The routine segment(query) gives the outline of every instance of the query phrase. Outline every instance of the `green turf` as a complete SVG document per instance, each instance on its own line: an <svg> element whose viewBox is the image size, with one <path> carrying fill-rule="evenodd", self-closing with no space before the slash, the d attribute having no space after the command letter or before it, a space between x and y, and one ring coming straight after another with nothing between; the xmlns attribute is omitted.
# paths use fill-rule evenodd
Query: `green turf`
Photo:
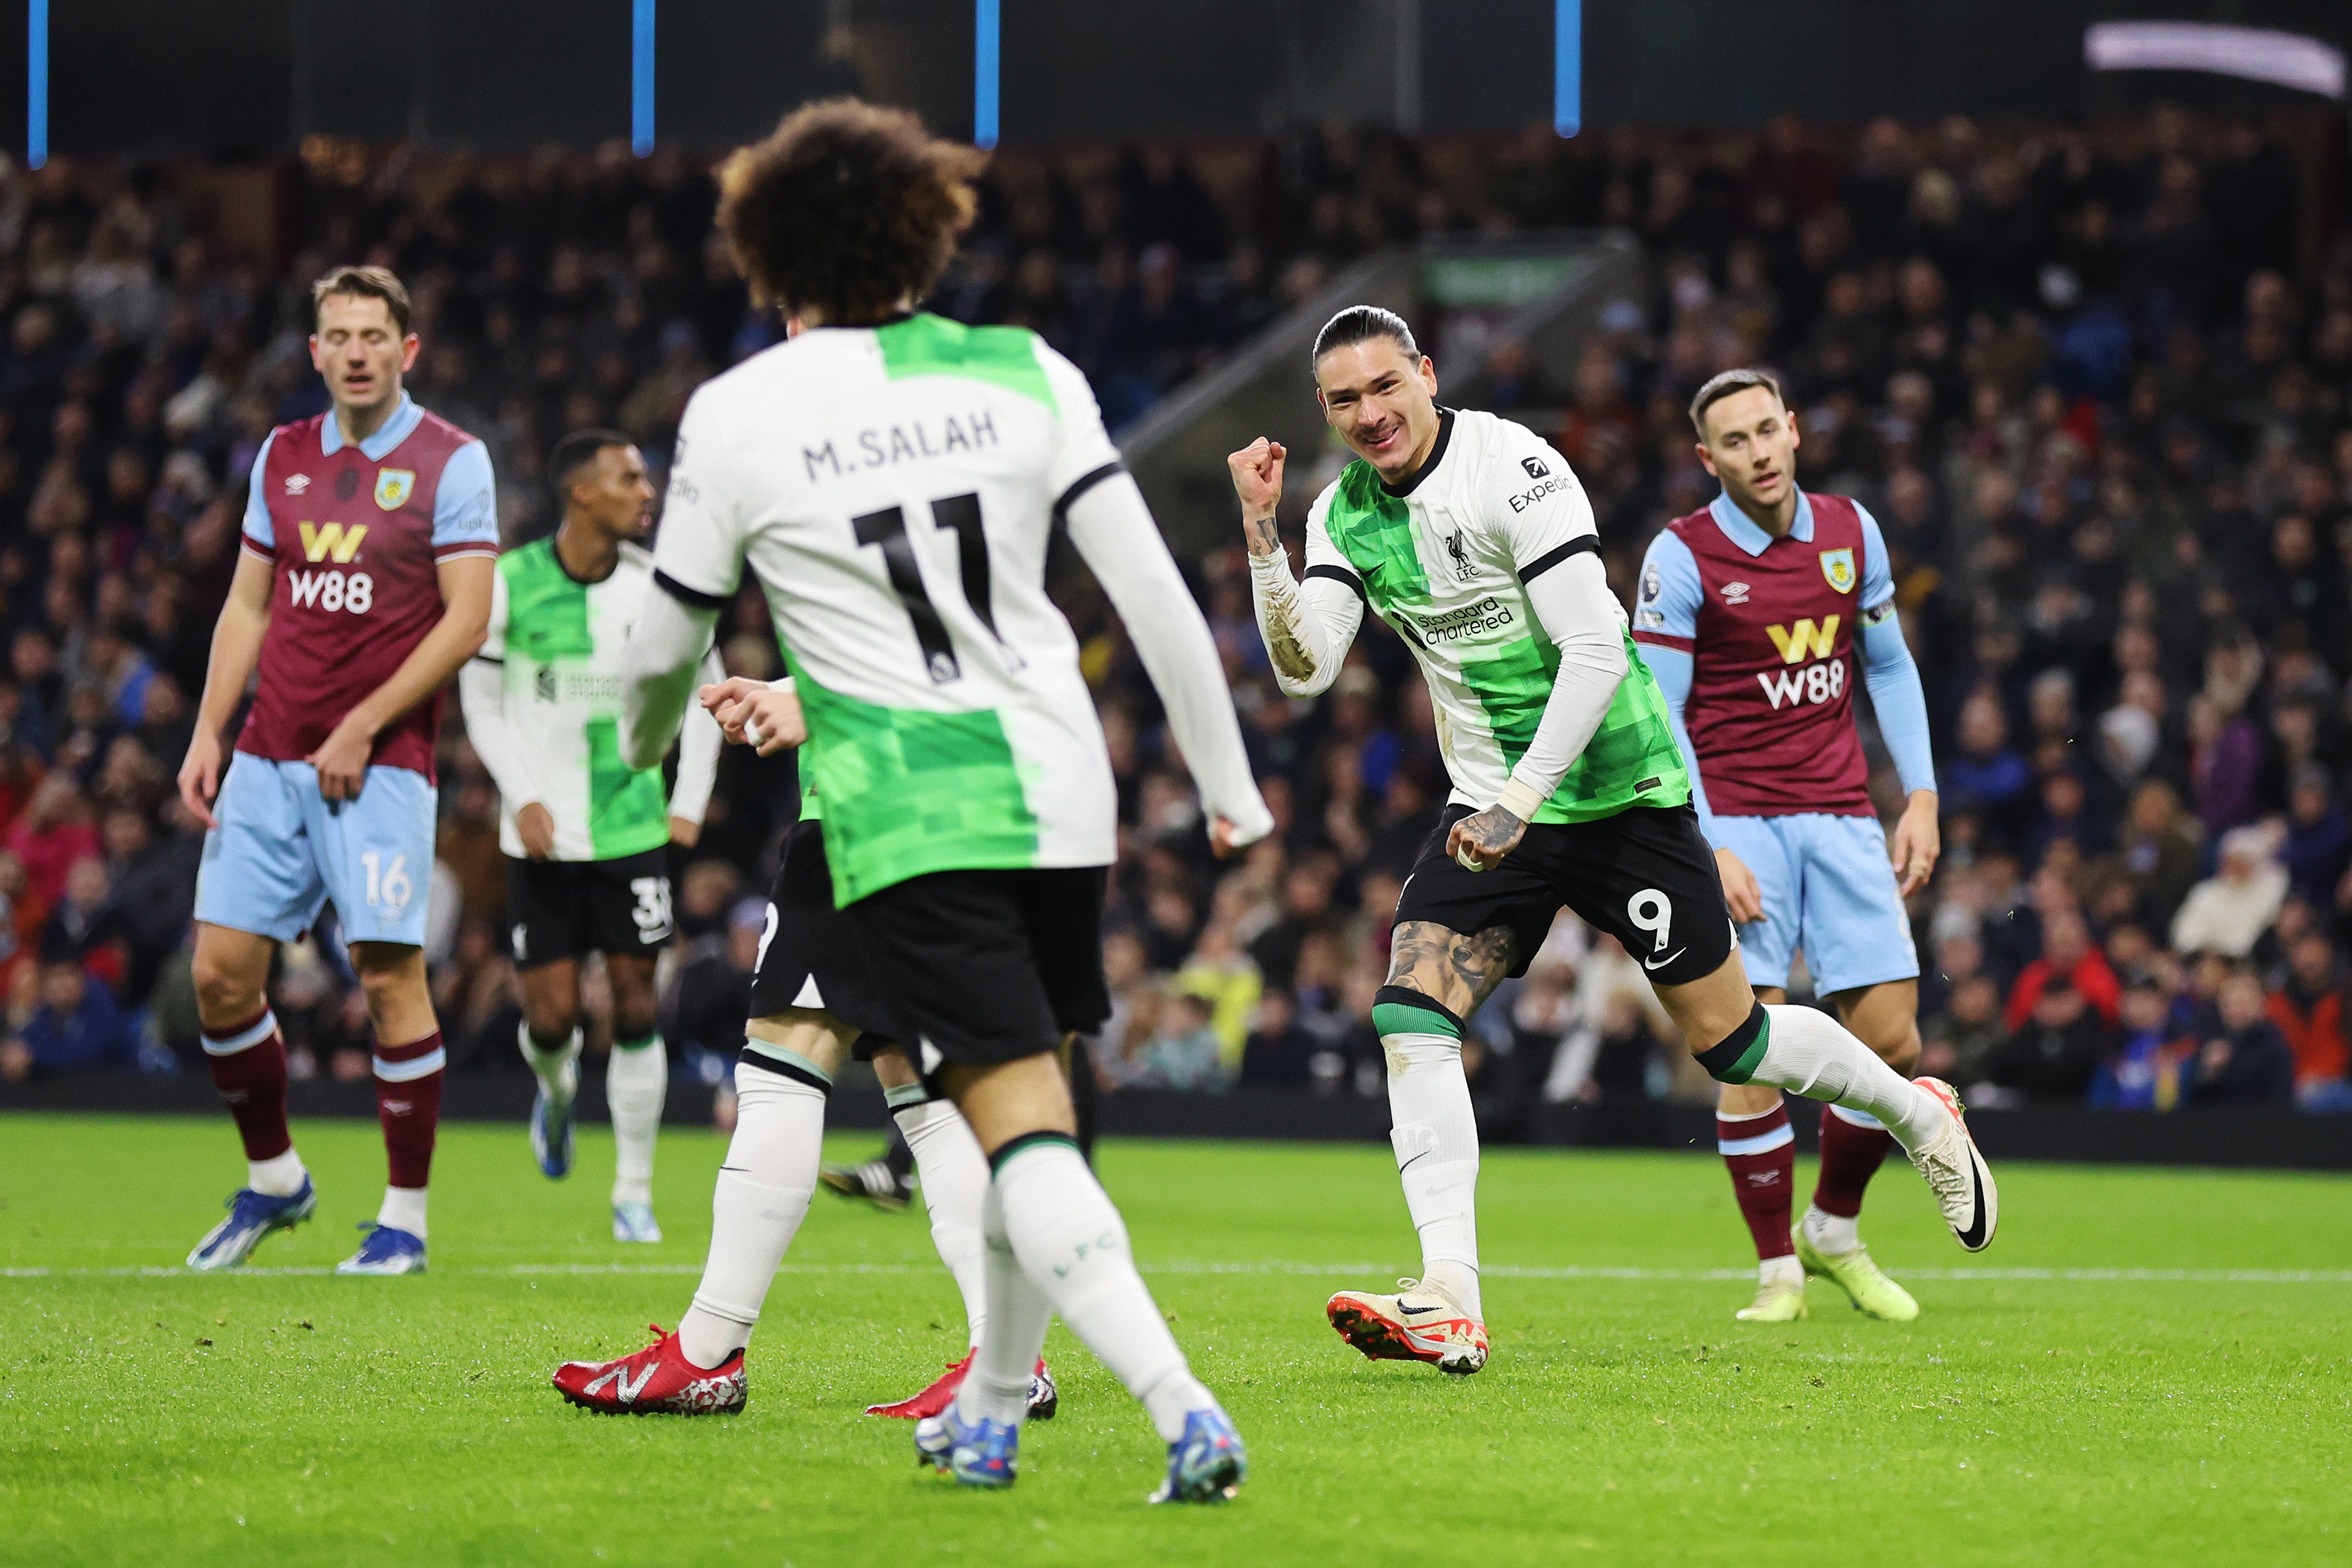
<svg viewBox="0 0 2352 1568"><path fill-rule="evenodd" d="M2010 1166L1998 1246L1978 1260L1957 1251L1899 1161L1875 1188L1865 1234L1925 1307L1913 1326L1865 1322L1817 1282L1810 1322L1738 1326L1744 1240L1719 1164L1701 1156L1489 1152L1480 1193L1494 1361L1471 1380L1356 1358L1322 1321L1327 1293L1409 1270L1412 1236L1385 1149L1117 1142L1099 1162L1177 1334L1245 1433L1255 1468L1242 1499L1225 1509L1146 1509L1162 1454L1138 1407L1058 1325L1048 1349L1064 1390L1060 1419L1031 1429L1012 1494L966 1494L913 1465L908 1425L863 1417L864 1404L912 1392L962 1347L961 1313L919 1214L886 1215L822 1195L769 1301L746 1415L732 1419L601 1418L563 1406L546 1384L560 1359L635 1350L648 1319L675 1324L706 1245L714 1136L667 1138L657 1195L669 1239L654 1248L612 1244L602 1199L611 1145L592 1129L570 1184L541 1180L518 1127L444 1130L429 1276L395 1280L103 1272L175 1264L239 1173L228 1127L208 1121L0 1116L0 1562L32 1563L2310 1563L2351 1561L2352 1182L2334 1178ZM299 1130L324 1195L317 1223L264 1245L257 1266L326 1266L349 1251L382 1175L374 1128L349 1122Z"/></svg>

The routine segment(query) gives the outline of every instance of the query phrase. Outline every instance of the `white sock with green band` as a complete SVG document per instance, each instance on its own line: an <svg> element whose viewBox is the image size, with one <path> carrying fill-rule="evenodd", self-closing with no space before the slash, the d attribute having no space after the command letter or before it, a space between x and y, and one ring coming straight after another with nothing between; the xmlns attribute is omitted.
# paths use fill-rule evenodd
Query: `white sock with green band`
<svg viewBox="0 0 2352 1568"><path fill-rule="evenodd" d="M518 1042L522 1055L549 1097L560 1104L570 1104L577 1095L578 1064L583 1047L583 1035L576 1026L560 1045L549 1048L539 1045L526 1021L518 1026Z"/></svg>
<svg viewBox="0 0 2352 1568"><path fill-rule="evenodd" d="M929 1100L919 1085L886 1090L895 1119L914 1157L936 1248L961 1294L967 1312L970 1345L981 1345L988 1315L982 1207L991 1185L988 1163L971 1128L950 1101Z"/></svg>
<svg viewBox="0 0 2352 1568"><path fill-rule="evenodd" d="M829 1079L803 1058L753 1042L788 1072L740 1060L734 1072L739 1119L714 1186L712 1236L705 1270L678 1331L682 1350L698 1367L715 1368L746 1344L775 1273L807 1211L816 1184Z"/></svg>
<svg viewBox="0 0 2352 1568"><path fill-rule="evenodd" d="M1461 1057L1460 1023L1442 1006L1402 987L1385 986L1377 994L1372 1015L1387 1062L1393 1144L1406 1202L1422 1243L1423 1282L1446 1290L1468 1315L1483 1321L1477 1247L1475 1198L1480 1159L1477 1129Z"/></svg>
<svg viewBox="0 0 2352 1568"><path fill-rule="evenodd" d="M1940 1139L1951 1123L1949 1114L1937 1099L1899 1074L1830 1015L1807 1005L1759 1004L1739 1028L1718 1045L1697 1054L1698 1062L1721 1082L1759 1082L1875 1117L1910 1154Z"/></svg>
<svg viewBox="0 0 2352 1568"><path fill-rule="evenodd" d="M611 1202L650 1204L656 1142L666 1100L668 1068L663 1037L655 1033L634 1041L615 1041L607 1063L606 1094L616 1146L615 1175Z"/></svg>

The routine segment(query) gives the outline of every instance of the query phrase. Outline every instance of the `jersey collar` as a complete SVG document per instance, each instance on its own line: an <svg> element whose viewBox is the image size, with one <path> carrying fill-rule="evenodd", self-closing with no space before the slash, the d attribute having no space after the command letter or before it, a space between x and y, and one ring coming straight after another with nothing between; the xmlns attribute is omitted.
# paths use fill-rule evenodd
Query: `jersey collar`
<svg viewBox="0 0 2352 1568"><path fill-rule="evenodd" d="M1441 406L1439 432L1428 457L1418 469L1400 486L1391 486L1384 479L1379 480L1382 491L1391 497L1401 498L1407 496L1434 472L1447 451L1454 421L1454 410Z"/></svg>
<svg viewBox="0 0 2352 1568"><path fill-rule="evenodd" d="M1707 510L1724 536L1751 557L1759 557L1773 541L1773 536L1748 518L1726 493L1719 493ZM1813 515L1809 498L1800 490L1793 524L1788 537L1810 544L1814 535Z"/></svg>
<svg viewBox="0 0 2352 1568"><path fill-rule="evenodd" d="M360 451L371 461L380 461L390 454L420 425L425 413L404 389L394 411L381 427L359 443ZM345 445L339 422L331 408L321 426L321 453L331 457Z"/></svg>

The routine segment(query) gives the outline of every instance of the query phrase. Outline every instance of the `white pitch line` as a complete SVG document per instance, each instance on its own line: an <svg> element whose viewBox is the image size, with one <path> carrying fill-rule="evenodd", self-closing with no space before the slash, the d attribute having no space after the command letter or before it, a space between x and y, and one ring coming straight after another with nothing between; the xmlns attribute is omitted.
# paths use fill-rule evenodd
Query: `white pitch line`
<svg viewBox="0 0 2352 1568"><path fill-rule="evenodd" d="M1901 1269L1902 1279L1949 1282L2027 1282L2352 1284L2352 1269L1931 1268ZM1486 1278L1548 1281L1591 1280L1654 1282L1747 1280L1754 1278L1754 1268L1678 1269L1593 1266L1531 1267L1496 1265L1482 1269ZM1141 1265L1144 1273L1156 1275L1344 1278L1394 1273L1394 1263L1219 1262L1172 1260ZM181 1268L149 1266L99 1268L0 1268L0 1279L30 1279L102 1278L171 1279L209 1278L306 1278L332 1276L329 1267L248 1268L207 1276ZM458 1268L442 1272L475 1277L698 1276L703 1268L695 1264L545 1263ZM813 1277L930 1274L936 1265L910 1263L786 1263L779 1273Z"/></svg>

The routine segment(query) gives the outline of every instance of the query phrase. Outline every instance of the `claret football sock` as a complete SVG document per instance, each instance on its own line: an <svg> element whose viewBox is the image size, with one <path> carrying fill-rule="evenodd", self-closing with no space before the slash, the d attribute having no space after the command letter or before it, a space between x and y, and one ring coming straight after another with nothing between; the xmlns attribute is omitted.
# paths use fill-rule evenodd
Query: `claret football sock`
<svg viewBox="0 0 2352 1568"><path fill-rule="evenodd" d="M987 1162L971 1128L950 1101L930 1100L919 1084L887 1091L895 1120L915 1161L936 1247L964 1300L971 1345L981 1346L988 1316L983 1205L991 1186ZM1024 1403L1027 1367L1023 1368Z"/></svg>
<svg viewBox="0 0 2352 1568"><path fill-rule="evenodd" d="M1795 1140L1784 1103L1777 1103L1765 1111L1735 1118L1717 1110L1718 1150L1729 1173L1740 1214L1750 1230L1759 1259L1764 1261L1793 1257L1790 1221L1795 1168Z"/></svg>
<svg viewBox="0 0 2352 1568"><path fill-rule="evenodd" d="M1950 1115L1937 1099L1901 1076L1828 1014L1806 1005L1758 1004L1732 1036L1697 1055L1698 1061L1720 1082L1757 1082L1869 1114L1880 1121L1907 1152L1915 1152L1934 1143L1951 1125Z"/></svg>
<svg viewBox="0 0 2352 1568"><path fill-rule="evenodd" d="M439 1029L421 1038L400 1046L377 1045L373 1065L380 1121L386 1148L389 1188L417 1192L416 1216L421 1226L423 1213L422 1194L428 1184L446 1072L446 1055Z"/></svg>
<svg viewBox="0 0 2352 1568"><path fill-rule="evenodd" d="M1820 1124L1820 1169L1815 1194L1804 1220L1808 1238L1816 1248L1833 1257L1850 1251L1860 1245L1856 1223L1867 1186L1895 1142L1875 1117L1832 1104L1823 1108Z"/></svg>
<svg viewBox="0 0 2352 1568"><path fill-rule="evenodd" d="M739 1119L714 1187L712 1239L703 1275L678 1331L685 1355L700 1368L715 1368L746 1345L775 1273L807 1211L816 1183L829 1083L812 1067L790 1076L743 1061L734 1069Z"/></svg>
<svg viewBox="0 0 2352 1568"><path fill-rule="evenodd" d="M615 1174L611 1198L614 1203L650 1203L656 1144L666 1099L668 1073L666 1049L661 1036L655 1034L632 1041L615 1041L607 1062L606 1094L616 1144Z"/></svg>
<svg viewBox="0 0 2352 1568"><path fill-rule="evenodd" d="M294 1152L287 1119L288 1063L284 1042L273 1013L265 1006L257 1016L228 1028L202 1030L201 1040L215 1085L237 1126L249 1166L248 1185L257 1192L285 1197L299 1191L306 1173Z"/></svg>
<svg viewBox="0 0 2352 1568"><path fill-rule="evenodd" d="M1023 1272L1068 1326L1145 1406L1163 1441L1178 1442L1191 1412L1218 1408L1213 1398L1193 1375L1133 1261L1124 1221L1070 1139L1048 1132L1014 1139L996 1152L994 1178L1007 1239ZM989 1340L1006 1334L1007 1358L1016 1350L1009 1331L1028 1326L1001 1321L992 1298Z"/></svg>
<svg viewBox="0 0 2352 1568"><path fill-rule="evenodd" d="M1441 1005L1401 987L1382 987L1372 1011L1387 1064L1393 1145L1404 1194L1422 1245L1423 1282L1444 1290L1471 1318L1484 1320L1478 1270L1475 1200L1479 1166L1478 1131L1462 1059L1460 1021Z"/></svg>

